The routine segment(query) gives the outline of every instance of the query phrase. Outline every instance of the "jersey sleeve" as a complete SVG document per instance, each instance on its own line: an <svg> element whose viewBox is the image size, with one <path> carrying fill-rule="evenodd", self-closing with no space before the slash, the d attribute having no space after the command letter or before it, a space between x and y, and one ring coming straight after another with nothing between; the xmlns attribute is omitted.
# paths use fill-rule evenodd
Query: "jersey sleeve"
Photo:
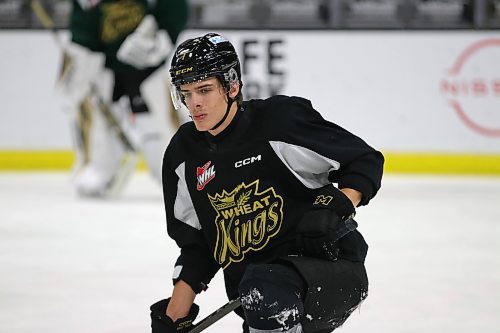
<svg viewBox="0 0 500 333"><path fill-rule="evenodd" d="M173 275L174 285L178 280L182 280L190 285L195 292L199 293L205 289L220 267L212 257L188 192L184 177L184 163L174 163L170 157L173 149L170 145L164 157L163 168L163 190L167 224L167 230L170 237L176 242L180 249L180 254L175 264Z"/></svg>
<svg viewBox="0 0 500 333"><path fill-rule="evenodd" d="M278 107L282 110L275 115L280 118L273 120L281 123L277 142L272 143L274 149L289 169L307 186L314 188L329 182L338 184L339 188L352 188L362 192L362 200L359 205L366 205L375 196L381 185L384 160L382 153L369 146L364 140L343 128L324 119L313 107L310 101L302 98L294 97L289 97L282 107Z"/></svg>
<svg viewBox="0 0 500 333"><path fill-rule="evenodd" d="M166 1L157 1L157 5L155 7L152 11L152 13L155 17L158 24L159 28L165 30L169 35L173 44L175 44L179 35L186 26L188 19L189 8L186 0L170 0Z"/></svg>

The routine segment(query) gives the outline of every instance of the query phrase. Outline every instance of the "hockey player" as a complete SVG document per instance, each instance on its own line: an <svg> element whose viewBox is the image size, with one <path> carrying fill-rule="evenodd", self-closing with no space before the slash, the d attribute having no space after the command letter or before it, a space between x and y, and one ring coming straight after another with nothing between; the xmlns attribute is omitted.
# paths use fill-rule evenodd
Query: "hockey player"
<svg viewBox="0 0 500 333"><path fill-rule="evenodd" d="M74 129L76 134L77 161L75 168L75 185L78 193L87 196L104 196L117 193L136 166L137 153L141 153L153 177L161 184L161 158L168 142L142 92L144 82L160 69L174 48L174 43L187 22L188 9L186 0L155 1L151 0L74 0L70 23L71 42L67 48L67 57L59 83L59 87L76 116ZM106 86L106 72L111 72L112 89ZM174 124L175 130L179 124Z"/></svg>
<svg viewBox="0 0 500 333"><path fill-rule="evenodd" d="M152 333L189 332L198 313L195 296L204 290L217 271L223 269L227 296L231 299L239 297L243 306L236 311L244 320L244 332L330 332L341 325L367 295L368 283L364 262L368 247L359 231L355 230L337 240L338 231L355 215L356 207L368 204L380 188L384 159L382 154L348 131L322 118L309 101L298 97L276 96L263 100L242 101L240 62L232 44L221 35L211 33L185 41L176 50L170 68L176 105L187 107L193 121L182 125L172 139L165 153L163 164L164 197L168 232L181 249L173 271L174 288L171 297L151 305Z"/></svg>

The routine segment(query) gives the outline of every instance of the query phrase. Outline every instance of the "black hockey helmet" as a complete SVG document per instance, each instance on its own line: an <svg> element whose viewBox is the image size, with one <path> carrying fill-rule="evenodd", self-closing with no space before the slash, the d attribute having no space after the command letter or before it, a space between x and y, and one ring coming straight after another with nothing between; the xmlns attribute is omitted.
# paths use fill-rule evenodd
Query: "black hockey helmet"
<svg viewBox="0 0 500 333"><path fill-rule="evenodd" d="M186 84L212 77L217 77L228 92L230 88L236 81L240 83L240 92L242 87L240 63L239 59L234 47L229 40L216 33L208 33L203 36L186 40L177 47L171 63L170 72L172 83L177 88L182 84Z"/></svg>
<svg viewBox="0 0 500 333"><path fill-rule="evenodd" d="M186 107L183 97L179 90L180 85L187 84L206 79L211 77L215 77L220 81L224 88L228 98L228 102L225 114L222 118L211 130L214 130L223 124L229 114L232 104L236 101L238 105L242 100L242 96L241 89L243 85L241 79L241 72L239 59L234 47L229 40L216 33L208 33L203 36L187 40L180 44L175 51L171 64L170 71L172 82L171 95L174 106L178 110ZM229 92L236 83L239 83L239 91L235 99L229 97Z"/></svg>

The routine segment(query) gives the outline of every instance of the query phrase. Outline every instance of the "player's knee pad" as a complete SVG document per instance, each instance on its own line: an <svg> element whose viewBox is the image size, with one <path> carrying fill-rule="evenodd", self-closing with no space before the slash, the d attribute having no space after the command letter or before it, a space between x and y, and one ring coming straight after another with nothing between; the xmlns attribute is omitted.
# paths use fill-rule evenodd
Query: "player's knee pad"
<svg viewBox="0 0 500 333"><path fill-rule="evenodd" d="M303 279L294 268L288 266L277 264L262 264L258 265L251 265L247 268L243 277L239 285L239 292L246 321L250 328L250 332L302 332L300 323L304 315L304 310L302 296L304 294L305 286Z"/></svg>

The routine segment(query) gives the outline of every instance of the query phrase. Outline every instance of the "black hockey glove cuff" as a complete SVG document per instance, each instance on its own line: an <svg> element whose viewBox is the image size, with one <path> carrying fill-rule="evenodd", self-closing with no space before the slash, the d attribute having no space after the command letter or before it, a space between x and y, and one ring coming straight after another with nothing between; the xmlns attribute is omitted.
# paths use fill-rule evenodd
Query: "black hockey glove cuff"
<svg viewBox="0 0 500 333"><path fill-rule="evenodd" d="M332 185L327 185L319 190L310 210L304 214L297 227L297 246L304 254L336 261L339 251L336 242L347 233L355 229L357 225L352 218L355 214L355 209L349 198L343 193Z"/></svg>
<svg viewBox="0 0 500 333"><path fill-rule="evenodd" d="M347 219L350 217L354 217L355 213L355 208L350 200L341 190L330 184L323 187L318 190L317 195L312 206L312 209L326 209L330 210L334 212L343 220Z"/></svg>
<svg viewBox="0 0 500 333"><path fill-rule="evenodd" d="M199 306L193 303L190 310L188 315L173 322L171 318L166 315L166 311L170 298L160 301L150 306L151 314L151 323L152 333L187 333L194 328L193 322L196 318L199 312Z"/></svg>

